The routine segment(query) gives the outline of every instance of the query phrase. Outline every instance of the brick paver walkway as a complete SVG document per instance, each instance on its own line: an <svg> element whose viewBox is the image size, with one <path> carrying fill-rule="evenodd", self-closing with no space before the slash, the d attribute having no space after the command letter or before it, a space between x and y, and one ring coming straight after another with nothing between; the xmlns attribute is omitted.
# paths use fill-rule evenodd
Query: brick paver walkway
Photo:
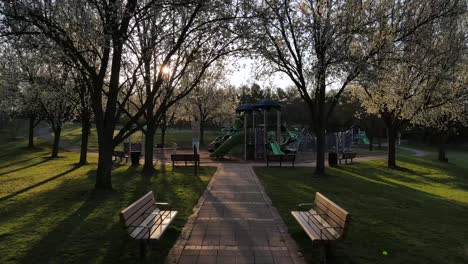
<svg viewBox="0 0 468 264"><path fill-rule="evenodd" d="M303 259L298 256L296 245L290 236L280 216L272 206L251 166L247 164L220 164L216 173L195 210L195 214L189 219L179 239L167 258L170 263L220 263L224 264L237 263L304 263Z"/></svg>

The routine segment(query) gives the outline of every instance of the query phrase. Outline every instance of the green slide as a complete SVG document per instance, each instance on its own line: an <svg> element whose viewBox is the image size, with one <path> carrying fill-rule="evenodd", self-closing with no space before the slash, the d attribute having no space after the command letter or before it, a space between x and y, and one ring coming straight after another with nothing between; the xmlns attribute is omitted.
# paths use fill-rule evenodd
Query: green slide
<svg viewBox="0 0 468 264"><path fill-rule="evenodd" d="M366 136L362 136L361 139L364 144L369 144L369 141L367 137Z"/></svg>
<svg viewBox="0 0 468 264"><path fill-rule="evenodd" d="M284 155L284 153L282 152L280 147L277 142L271 142L270 144L272 151L275 155Z"/></svg>
<svg viewBox="0 0 468 264"><path fill-rule="evenodd" d="M220 158L227 154L232 148L242 143L244 135L244 133L242 132L238 132L234 133L210 154L210 157L215 158Z"/></svg>

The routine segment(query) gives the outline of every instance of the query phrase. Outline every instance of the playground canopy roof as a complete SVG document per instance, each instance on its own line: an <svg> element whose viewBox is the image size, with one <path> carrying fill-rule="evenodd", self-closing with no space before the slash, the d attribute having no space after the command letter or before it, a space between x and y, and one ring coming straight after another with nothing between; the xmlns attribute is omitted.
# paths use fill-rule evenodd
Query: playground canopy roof
<svg viewBox="0 0 468 264"><path fill-rule="evenodd" d="M240 112L251 111L259 109L281 109L281 105L274 101L270 99L260 99L254 104L243 104L239 106L236 108L236 112Z"/></svg>
<svg viewBox="0 0 468 264"><path fill-rule="evenodd" d="M281 105L274 101L270 99L259 99L255 105L255 107L263 109L268 109L272 108L281 109Z"/></svg>
<svg viewBox="0 0 468 264"><path fill-rule="evenodd" d="M236 112L240 112L251 111L255 109L255 105L253 104L243 104L241 105L236 108Z"/></svg>

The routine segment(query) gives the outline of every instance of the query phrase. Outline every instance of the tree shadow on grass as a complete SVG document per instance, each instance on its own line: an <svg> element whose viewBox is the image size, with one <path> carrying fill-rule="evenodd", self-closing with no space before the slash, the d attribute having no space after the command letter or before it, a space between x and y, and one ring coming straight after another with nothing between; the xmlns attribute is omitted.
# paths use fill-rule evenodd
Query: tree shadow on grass
<svg viewBox="0 0 468 264"><path fill-rule="evenodd" d="M92 190L85 194L85 200L83 204L65 219L58 224L44 236L33 246L29 250L20 261L22 263L47 263L53 261L60 263L66 262L65 256L59 253L60 249L66 246L67 238L75 233L82 232L100 232L97 225L94 230L92 229L87 230L83 227L87 221L87 218L92 214L104 203L110 199L115 199L117 193L113 191L96 191ZM96 251L101 246L97 244L95 245ZM107 223L99 223L105 225Z"/></svg>
<svg viewBox="0 0 468 264"><path fill-rule="evenodd" d="M46 157L42 159L44 160L34 163L30 164L26 166L18 168L8 171L0 173L0 176L8 174L19 171L33 167L38 165L49 161L53 159L49 157Z"/></svg>
<svg viewBox="0 0 468 264"><path fill-rule="evenodd" d="M13 166L30 161L35 159L42 158L46 158L45 156L47 155L40 155L42 156L38 156L30 158L17 161L16 160L13 162L5 164L7 165L0 166L0 170L6 168L11 167L9 166Z"/></svg>
<svg viewBox="0 0 468 264"><path fill-rule="evenodd" d="M0 198L0 202L2 202L12 198L18 195L45 184L62 177L74 171L80 167L76 165L66 171L63 172L52 177L46 179L37 183L10 194L6 196ZM44 160L43 162L39 162L41 163L45 162ZM35 164L36 165L40 163Z"/></svg>
<svg viewBox="0 0 468 264"><path fill-rule="evenodd" d="M405 263L409 262L430 263L455 263L463 257L458 245L463 244L463 233L468 232L463 222L467 215L468 205L450 201L446 198L405 186L381 177L370 171L352 169L348 167L335 169L328 171L335 176L318 178L305 177L300 174L290 175L280 179L270 172L261 172L268 193L272 199L274 204L281 212L283 218L288 224L289 231L299 244L307 259L314 261L318 251L310 250L313 246L310 240L300 227L290 215L290 211L296 208L297 203L313 201L315 192L321 192L333 201L350 212L352 216L348 237L337 245L334 258L330 259L330 263ZM436 252L444 252L444 254L421 254L415 252L426 252L426 248L432 248ZM383 250L390 251L388 256L382 255ZM289 191L279 191L287 185Z"/></svg>

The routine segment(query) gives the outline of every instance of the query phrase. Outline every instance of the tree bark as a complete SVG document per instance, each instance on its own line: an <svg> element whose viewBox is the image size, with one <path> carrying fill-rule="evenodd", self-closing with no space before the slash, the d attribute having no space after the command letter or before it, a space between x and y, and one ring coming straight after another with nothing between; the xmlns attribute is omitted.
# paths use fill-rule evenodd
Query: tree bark
<svg viewBox="0 0 468 264"><path fill-rule="evenodd" d="M320 176L324 175L325 171L325 129L322 127L316 129L317 144L316 155L316 169L314 174L318 176Z"/></svg>
<svg viewBox="0 0 468 264"><path fill-rule="evenodd" d="M83 165L87 163L87 154L88 146L90 131L91 127L90 114L83 112L81 116L82 129L81 134L81 143L80 154L79 165Z"/></svg>
<svg viewBox="0 0 468 264"><path fill-rule="evenodd" d="M387 134L388 138L388 159L387 163L388 167L393 168L397 167L396 166L396 147L397 133L397 129L391 126L390 126L387 128L388 132Z"/></svg>
<svg viewBox="0 0 468 264"><path fill-rule="evenodd" d="M368 139L369 137L369 151L373 151L373 145L374 137L371 135L369 135Z"/></svg>
<svg viewBox="0 0 468 264"><path fill-rule="evenodd" d="M200 120L200 124L198 125L200 125L199 129L200 135L200 145L203 145L204 143L204 132L205 128L204 130L205 122L202 120Z"/></svg>
<svg viewBox="0 0 468 264"><path fill-rule="evenodd" d="M161 143L164 148L165 145L165 136L167 128L168 127L164 125L162 126L161 127Z"/></svg>
<svg viewBox="0 0 468 264"><path fill-rule="evenodd" d="M145 156L144 165L142 170L142 174L145 175L149 176L153 175L156 171L153 164L154 150L153 152L154 144L154 140L155 134L157 127L154 122L148 122L146 129L145 140Z"/></svg>
<svg viewBox="0 0 468 264"><path fill-rule="evenodd" d="M114 130L114 126L110 124L105 125L101 129L97 126L98 137L99 151L98 165L96 177L95 189L100 190L112 190L111 174L113 162L112 161L112 154L114 147L113 136Z"/></svg>
<svg viewBox="0 0 468 264"><path fill-rule="evenodd" d="M319 54L319 67L318 72L316 78L317 82L318 96L317 100L316 125L317 148L316 151L316 169L314 175L321 176L325 174L325 135L326 123L327 121L325 117L326 83L326 74L325 59L324 54Z"/></svg>
<svg viewBox="0 0 468 264"><path fill-rule="evenodd" d="M58 158L59 148L60 139L61 133L61 129L62 129L61 125L62 124L58 125L57 126L54 130L53 128L54 135L54 139L53 143L52 152L51 158Z"/></svg>
<svg viewBox="0 0 468 264"><path fill-rule="evenodd" d="M381 130L380 128L379 136L377 140L378 142L377 141L378 149L382 149L382 135Z"/></svg>
<svg viewBox="0 0 468 264"><path fill-rule="evenodd" d="M438 160L442 162L448 162L448 158L446 156L445 145L443 144L439 144L438 149Z"/></svg>
<svg viewBox="0 0 468 264"><path fill-rule="evenodd" d="M28 145L28 149L33 149L34 147L34 134L35 122L35 118L32 116L30 116L29 119L29 128Z"/></svg>
<svg viewBox="0 0 468 264"><path fill-rule="evenodd" d="M446 136L443 132L439 134L438 150L438 160L441 162L448 162L448 159L446 155L446 149L445 145L446 141Z"/></svg>

